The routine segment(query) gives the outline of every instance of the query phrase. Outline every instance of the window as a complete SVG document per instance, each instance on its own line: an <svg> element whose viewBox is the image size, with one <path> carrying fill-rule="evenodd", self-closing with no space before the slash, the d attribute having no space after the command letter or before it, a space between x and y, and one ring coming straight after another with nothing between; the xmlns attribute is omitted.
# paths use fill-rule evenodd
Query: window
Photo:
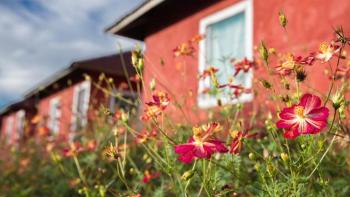
<svg viewBox="0 0 350 197"><path fill-rule="evenodd" d="M73 98L72 113L73 113L72 117L72 121L71 130L74 131L83 128L87 123L87 114L89 105L90 93L90 88L91 84L90 81L84 81L84 82L76 86L74 90Z"/></svg>
<svg viewBox="0 0 350 197"><path fill-rule="evenodd" d="M117 90L113 90L113 95L110 95L109 104L109 108L110 112L114 113L118 110L122 109L126 112L130 111L135 103L135 102L137 98L136 94L129 92L118 92ZM118 95L120 96L115 96Z"/></svg>
<svg viewBox="0 0 350 197"><path fill-rule="evenodd" d="M19 139L22 139L23 135L24 137L25 121L25 111L23 110L21 110L16 113L16 129L17 135L15 136Z"/></svg>
<svg viewBox="0 0 350 197"><path fill-rule="evenodd" d="M48 127L53 133L54 134L58 134L60 127L61 108L61 103L59 98L54 98L50 100L50 107L49 116Z"/></svg>
<svg viewBox="0 0 350 197"><path fill-rule="evenodd" d="M221 84L227 84L231 78L234 84L239 85L239 84L246 88L251 88L252 82L252 73L245 74L241 73L233 78L233 75L235 71L231 63L232 58L239 60L245 57L252 60L253 50L252 41L253 37L252 32L252 0L242 0L242 1L230 7L224 9L205 18L200 21L200 34L204 34L207 38L199 43L199 72L201 73L209 66L213 66L219 69L217 73L218 82ZM211 107L217 105L217 100L219 97L224 104L250 101L252 98L252 94L243 93L238 99L232 99L231 91L227 89L223 89L219 95L214 96L203 92L205 89L213 87L209 78L199 80L198 97L198 103L199 107Z"/></svg>
<svg viewBox="0 0 350 197"><path fill-rule="evenodd" d="M8 117L6 121L6 130L5 137L8 143L9 142L11 141L11 136L13 135L11 135L13 131L14 122L14 118L12 117Z"/></svg>

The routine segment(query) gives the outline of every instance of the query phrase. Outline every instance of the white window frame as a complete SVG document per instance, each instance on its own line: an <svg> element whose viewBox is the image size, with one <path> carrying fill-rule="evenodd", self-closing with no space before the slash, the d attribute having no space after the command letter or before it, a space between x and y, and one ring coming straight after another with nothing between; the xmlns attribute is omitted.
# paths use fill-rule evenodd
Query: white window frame
<svg viewBox="0 0 350 197"><path fill-rule="evenodd" d="M253 60L253 0L242 0L235 4L217 12L200 20L199 29L200 34L205 35L206 33L207 26L223 20L233 16L242 12L245 12L245 20L246 18L245 30L246 34L245 39L245 54L248 59ZM217 106L217 98L215 98L211 95L203 94L203 92L206 88L210 87L210 78L200 79L198 89L198 96L197 100L199 108L207 108ZM207 66L206 64L205 39L199 42L199 73L203 73ZM241 102L247 102L252 101L253 97L253 93L244 93L237 99L232 99L225 97L220 98L223 105L224 104L233 104ZM243 85L247 88L252 88L253 71L248 71L250 72L244 74L248 77L248 83Z"/></svg>
<svg viewBox="0 0 350 197"><path fill-rule="evenodd" d="M12 133L14 129L14 119L12 115L6 119L6 123L5 138L8 144L9 143L10 143L12 139Z"/></svg>
<svg viewBox="0 0 350 197"><path fill-rule="evenodd" d="M53 134L56 135L59 133L60 129L60 120L62 111L61 107L62 107L61 99L58 97L54 97L56 98L52 98L49 103L49 116L48 127ZM53 115L53 109L55 106L59 106L58 107L55 112L57 114ZM54 121L58 121L56 126ZM52 117L53 116L55 117Z"/></svg>
<svg viewBox="0 0 350 197"><path fill-rule="evenodd" d="M72 106L72 110L71 127L71 131L76 131L77 129L77 117L78 105L79 105L78 101L79 93L81 90L85 90L84 100L85 102L83 105L83 114L82 125L85 126L86 126L87 122L87 115L90 101L91 87L91 81L89 80L87 80L83 82L74 87L73 99Z"/></svg>
<svg viewBox="0 0 350 197"><path fill-rule="evenodd" d="M17 139L21 139L24 135L25 129L25 111L23 110L19 110L16 114L16 130L17 136L16 134Z"/></svg>

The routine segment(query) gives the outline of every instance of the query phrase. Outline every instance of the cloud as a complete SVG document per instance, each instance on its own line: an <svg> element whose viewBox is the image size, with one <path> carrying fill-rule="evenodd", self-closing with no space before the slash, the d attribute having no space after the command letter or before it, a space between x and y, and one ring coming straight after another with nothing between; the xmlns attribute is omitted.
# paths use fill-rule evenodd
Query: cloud
<svg viewBox="0 0 350 197"><path fill-rule="evenodd" d="M119 51L116 43L120 43L125 48L130 48L134 43L129 40L125 40L108 35L103 32L104 28L111 24L118 18L125 14L139 4L143 0L73 0L61 0L57 1L47 0L2 0L0 6L0 105L20 98L23 93L54 73L67 66L74 60L94 57Z"/></svg>

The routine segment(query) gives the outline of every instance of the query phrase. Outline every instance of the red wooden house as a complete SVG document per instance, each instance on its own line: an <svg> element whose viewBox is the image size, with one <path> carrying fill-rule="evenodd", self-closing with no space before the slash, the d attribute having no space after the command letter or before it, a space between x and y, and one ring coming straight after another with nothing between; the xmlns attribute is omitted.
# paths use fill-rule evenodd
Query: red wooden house
<svg viewBox="0 0 350 197"><path fill-rule="evenodd" d="M26 136L35 135L53 135L69 138L73 137L76 131L80 130L86 127L95 110L102 105L108 108L112 111L119 107L125 107L125 103L115 98L115 94L119 94L127 98L133 99L137 96L126 86L128 78L135 75L135 71L131 64L130 52L73 62L70 67L60 71L41 83L35 88L27 93L24 100L8 107L1 113L2 127L1 132L11 143L16 142L24 135L24 129L26 132ZM113 91L113 94L109 94L108 91Z"/></svg>
<svg viewBox="0 0 350 197"><path fill-rule="evenodd" d="M227 81L229 75L235 73L228 61L233 58L253 58L254 49L263 40L269 47L273 47L280 51L306 55L310 51L317 51L321 42L328 41L333 38L333 28L342 25L345 32L350 32L350 25L346 22L350 15L350 1L346 0L331 1L327 0L287 0L283 1L267 0L193 0L189 1L161 0L151 0L145 2L105 30L110 33L144 41L145 45L145 64L144 75L146 87L153 77L159 86L166 90L177 100L184 105L188 118L195 121L205 117L204 109L194 113L190 110L195 106L206 109L217 105L216 98L202 93L204 89L210 86L209 81L197 79L199 74L210 65L214 65L220 68L219 81ZM173 49L182 43L186 42L198 34L205 34L205 39L199 42L198 52L195 56L178 58L174 57ZM328 87L327 80L323 69L314 69L309 74L307 83L321 91L326 91ZM258 70L244 76L240 76L235 79L248 88L254 86L254 80L267 74ZM249 105L261 105L265 100L263 95L255 95L247 93L238 98L240 102L245 102ZM280 11L284 12L288 19L288 25L285 31L279 24L278 15ZM225 103L229 102L224 96L220 99ZM144 98L148 99L149 93L145 92Z"/></svg>

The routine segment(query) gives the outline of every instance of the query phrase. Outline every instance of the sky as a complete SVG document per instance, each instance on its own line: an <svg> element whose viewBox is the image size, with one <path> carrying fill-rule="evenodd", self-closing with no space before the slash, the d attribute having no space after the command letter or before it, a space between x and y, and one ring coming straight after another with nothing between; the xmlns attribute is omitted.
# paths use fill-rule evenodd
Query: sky
<svg viewBox="0 0 350 197"><path fill-rule="evenodd" d="M112 24L118 19L140 4L144 0L0 0L0 108L10 103L20 100L26 92L54 73L64 68L69 66L72 61L106 55L117 52L119 43L124 48L130 48L135 45L134 41L111 35L104 32L104 29Z"/></svg>

